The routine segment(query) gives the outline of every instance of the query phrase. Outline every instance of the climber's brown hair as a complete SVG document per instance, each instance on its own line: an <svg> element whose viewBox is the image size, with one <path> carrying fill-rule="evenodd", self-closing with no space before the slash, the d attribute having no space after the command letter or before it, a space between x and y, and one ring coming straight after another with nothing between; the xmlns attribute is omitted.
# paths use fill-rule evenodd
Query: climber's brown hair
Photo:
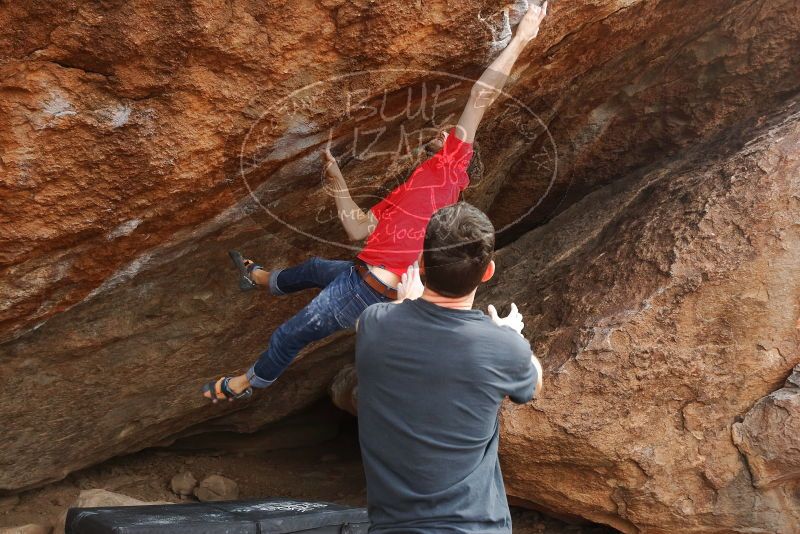
<svg viewBox="0 0 800 534"><path fill-rule="evenodd" d="M495 239L494 227L488 217L477 208L465 202L461 202L438 210L431 219L426 230L423 253L423 262L426 287L443 296L454 298L462 297L473 291L480 283L494 255Z"/></svg>

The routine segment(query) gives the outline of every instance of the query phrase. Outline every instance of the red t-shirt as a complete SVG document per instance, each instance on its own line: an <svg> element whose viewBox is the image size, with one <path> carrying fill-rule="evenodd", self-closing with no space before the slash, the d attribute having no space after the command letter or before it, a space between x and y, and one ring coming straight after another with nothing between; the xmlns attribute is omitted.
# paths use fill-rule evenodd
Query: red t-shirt
<svg viewBox="0 0 800 534"><path fill-rule="evenodd" d="M469 185L469 178L466 172L473 154L472 145L457 139L453 128L448 136L442 149L418 167L407 181L395 189L384 199L370 209L379 223L368 239L364 248L357 256L368 264L382 267L396 274L400 275L406 271L407 267L417 260L422 249L427 225L432 215L439 209L457 203L460 193Z"/></svg>

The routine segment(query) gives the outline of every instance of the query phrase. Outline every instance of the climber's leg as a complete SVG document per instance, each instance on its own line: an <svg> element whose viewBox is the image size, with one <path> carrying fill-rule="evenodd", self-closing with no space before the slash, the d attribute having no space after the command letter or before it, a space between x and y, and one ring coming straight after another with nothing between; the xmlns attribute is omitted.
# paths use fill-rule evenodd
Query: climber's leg
<svg viewBox="0 0 800 534"><path fill-rule="evenodd" d="M269 286L269 278L270 272L256 265L254 268L250 269L250 278L256 285L265 286ZM244 261L244 265L248 268L255 263L251 260L247 259Z"/></svg>
<svg viewBox="0 0 800 534"><path fill-rule="evenodd" d="M327 286L342 273L349 270L353 265L353 261L329 260L315 256L300 264L289 268L274 270L266 274L266 283L273 295L282 295L292 293L306 289L315 288L323 289ZM256 268L255 272L260 271Z"/></svg>
<svg viewBox="0 0 800 534"><path fill-rule="evenodd" d="M247 377L253 387L260 388L269 386L286 368L303 348L313 342L324 338L340 330L352 328L363 310L371 304L389 301L386 297L380 295L365 284L352 264L342 271L303 309L275 330L270 339L269 347L260 357L256 364L248 370ZM320 276L315 285L308 287L321 286L325 281L324 277ZM330 272L323 268L316 273L327 276ZM297 266L297 270L293 274L299 273L302 266ZM283 284L282 278L278 283Z"/></svg>
<svg viewBox="0 0 800 534"><path fill-rule="evenodd" d="M281 295L315 287L321 289L328 285L338 274L353 265L351 261L330 260L314 257L307 261L292 268L275 270L271 272L249 259L245 259L238 251L232 250L229 255L239 273L239 287L244 291L249 291L258 287L269 288L273 295Z"/></svg>

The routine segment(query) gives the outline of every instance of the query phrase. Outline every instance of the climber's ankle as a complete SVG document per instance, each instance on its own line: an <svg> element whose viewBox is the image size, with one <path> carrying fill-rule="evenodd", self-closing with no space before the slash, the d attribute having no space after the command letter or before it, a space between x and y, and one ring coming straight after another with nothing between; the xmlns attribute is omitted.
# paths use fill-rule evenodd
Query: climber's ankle
<svg viewBox="0 0 800 534"><path fill-rule="evenodd" d="M269 272L259 268L255 268L257 269L253 269L249 276L252 281L257 285L261 285L266 286L269 284ZM247 267L251 266L254 262L249 259L245 259L243 264Z"/></svg>
<svg viewBox="0 0 800 534"><path fill-rule="evenodd" d="M235 393L238 394L250 387L250 383L248 379L246 374L242 374L231 378L229 385L230 389Z"/></svg>
<svg viewBox="0 0 800 534"><path fill-rule="evenodd" d="M269 272L261 269L254 269L250 275L253 282L259 285L263 285L265 286L269 284Z"/></svg>

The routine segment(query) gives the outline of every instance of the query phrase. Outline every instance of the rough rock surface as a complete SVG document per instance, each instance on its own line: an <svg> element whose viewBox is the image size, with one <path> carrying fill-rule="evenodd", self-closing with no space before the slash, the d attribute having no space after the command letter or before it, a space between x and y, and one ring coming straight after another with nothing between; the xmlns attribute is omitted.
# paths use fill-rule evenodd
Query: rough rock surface
<svg viewBox="0 0 800 534"><path fill-rule="evenodd" d="M760 488L770 488L779 486L786 482L793 482L796 486L800 478L800 365L787 380L785 387L758 401L745 416L742 422L733 425L733 436L734 442L747 459L755 484Z"/></svg>
<svg viewBox="0 0 800 534"><path fill-rule="evenodd" d="M11 495L11 496L0 498L0 514L4 513L11 510L18 504L20 499L17 495Z"/></svg>
<svg viewBox="0 0 800 534"><path fill-rule="evenodd" d="M482 295L480 304L516 302L526 319L526 330L546 370L544 395L526 406L508 405L503 412L501 456L509 494L523 502L565 514L575 514L616 527L623 532L751 532L788 534L800 531L800 475L797 452L800 409L796 385L783 383L800 360L796 324L800 299L800 102L794 102L782 116L770 120L755 134L745 127L697 147L673 162L642 171L595 192L502 251L496 285Z"/></svg>
<svg viewBox="0 0 800 534"><path fill-rule="evenodd" d="M463 105L470 83L442 73L473 78L504 42L501 3L485 0L412 2L193 0L118 4L36 1L0 4L0 314L0 386L25 395L4 395L0 403L7 438L0 452L0 491L15 491L54 480L109 457L207 430L254 431L323 397L333 377L350 358L352 341L344 334L313 347L273 387L243 405L210 406L199 397L198 385L222 373L247 366L266 344L270 331L310 298L305 294L274 301L264 294L240 294L231 282L226 250L237 247L274 269L317 255L352 257L330 212L333 203L320 187L316 151L331 137L345 173L365 207L403 175L414 159L385 155L408 140L400 133L421 131L422 139ZM568 209L588 193L605 185L602 195L623 195L640 165L662 160L666 175L675 156L749 117L774 109L800 87L800 7L795 0L769 0L756 4L743 0L556 2L546 27L521 60L504 100L487 120L476 143L481 166L466 197L489 211L499 228L520 221L504 233L506 241ZM652 511L666 496L628 498L624 486L607 496L601 471L614 463L590 443L574 465L554 447L548 480L582 469L597 474L596 488L562 487L558 499L541 488L542 481L517 474L508 482L516 495L552 509L623 525L710 524L702 484L681 486L687 500ZM670 253L661 233L694 231L703 194L717 191L709 178L708 190L673 188L673 213L658 218L639 241L636 232L656 205L642 195L614 232L606 227L598 254L617 252L624 272L629 253L659 256L616 276L626 295L610 298L606 310L627 311L639 295L671 295ZM592 320L612 316L579 308L597 302L610 273L598 269L583 278L551 270L539 275L561 289L551 294L534 284L505 291L524 291L543 317L531 327L554 341L548 353L564 359L591 331ZM757 327L727 317L729 302L720 290L714 314L697 318L699 346L719 360L719 369L738 358L726 341L741 329L754 339ZM738 393L740 372L722 372L707 395L730 394L740 417L785 380L786 369L762 378L770 386ZM727 483L734 447L727 427L723 449L702 452L710 487ZM582 244L599 239L594 220L580 226L574 210L546 226L552 240L571 235ZM688 428L724 427L700 400L681 409ZM791 351L767 342L753 354L764 360L791 360ZM727 525L772 524L759 517L737 519L753 506L722 513ZM767 231L775 255L785 246L767 213L757 227ZM686 250L679 268L717 258L707 250ZM616 402L593 386L585 394L612 413ZM664 342L656 329L634 338L654 351ZM364 155L360 133L387 126ZM546 266L534 257L520 255L521 269L535 273ZM749 244L729 241L717 254L747 254ZM749 281L738 280L731 289L751 288L753 302L767 297ZM671 407L689 394L683 390L658 400ZM338 76L307 94L293 90ZM523 241L538 251L541 229ZM630 407L634 421L650 412L638 405ZM632 365L648 365L647 351L632 359ZM508 444L525 441L507 426ZM711 155L730 147L723 142L706 148ZM365 99L354 117L348 104ZM555 298L574 300L550 310ZM261 205L301 233L267 215ZM638 474L635 462L621 468Z"/></svg>

